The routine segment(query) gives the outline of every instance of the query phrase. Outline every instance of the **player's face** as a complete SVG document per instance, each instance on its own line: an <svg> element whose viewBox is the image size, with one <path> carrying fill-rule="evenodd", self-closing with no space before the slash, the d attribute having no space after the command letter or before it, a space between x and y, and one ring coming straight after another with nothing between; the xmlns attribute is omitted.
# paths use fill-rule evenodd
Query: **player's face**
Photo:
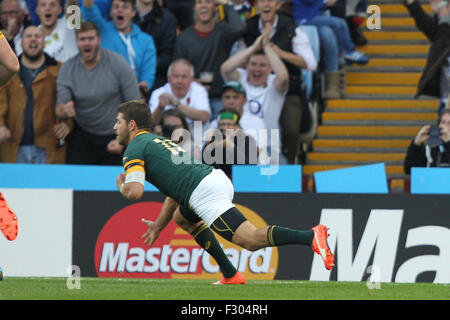
<svg viewBox="0 0 450 320"><path fill-rule="evenodd" d="M127 33L131 31L131 26L134 15L135 16L136 12L134 8L131 3L118 0L113 0L111 7L111 17L117 29L122 32L127 32Z"/></svg>
<svg viewBox="0 0 450 320"><path fill-rule="evenodd" d="M241 114L243 110L243 106L245 105L246 101L246 100L245 96L241 93L239 93L230 88L228 88L223 92L222 97L222 101L224 108L231 109L236 111Z"/></svg>
<svg viewBox="0 0 450 320"><path fill-rule="evenodd" d="M257 0L256 3L256 7L260 15L260 17L263 23L270 22L268 23L273 23L277 14L277 10L281 7L281 3L277 0Z"/></svg>
<svg viewBox="0 0 450 320"><path fill-rule="evenodd" d="M96 31L97 30L89 30L84 32L80 32L77 36L77 45L83 60L88 63L94 62L99 53L100 47L100 38Z"/></svg>
<svg viewBox="0 0 450 320"><path fill-rule="evenodd" d="M194 6L194 16L196 21L203 23L207 23L211 21L214 17L216 9L215 1L213 0L196 0Z"/></svg>
<svg viewBox="0 0 450 320"><path fill-rule="evenodd" d="M120 144L124 146L128 144L130 136L130 132L129 129L128 124L124 118L122 113L118 113L117 117L116 118L116 122L114 126L114 130L118 138L119 145Z"/></svg>
<svg viewBox="0 0 450 320"><path fill-rule="evenodd" d="M190 87L193 80L194 80L191 67L189 65L182 63L176 63L172 68L170 73L168 77L168 81L174 94L179 98L183 98L187 93Z"/></svg>
<svg viewBox="0 0 450 320"><path fill-rule="evenodd" d="M266 84L269 75L271 71L270 65L268 60L266 56L261 54L257 54L259 55L254 55L250 57L247 65L248 76L248 80L252 85L257 86L261 86Z"/></svg>
<svg viewBox="0 0 450 320"><path fill-rule="evenodd" d="M24 56L31 60L36 60L42 56L45 44L44 40L44 36L42 31L39 27L35 26L30 26L24 30L22 37L22 42L21 42L24 54Z"/></svg>
<svg viewBox="0 0 450 320"><path fill-rule="evenodd" d="M52 27L56 24L58 17L62 10L62 8L59 0L39 0L36 8L36 12L40 19L43 26L48 27Z"/></svg>

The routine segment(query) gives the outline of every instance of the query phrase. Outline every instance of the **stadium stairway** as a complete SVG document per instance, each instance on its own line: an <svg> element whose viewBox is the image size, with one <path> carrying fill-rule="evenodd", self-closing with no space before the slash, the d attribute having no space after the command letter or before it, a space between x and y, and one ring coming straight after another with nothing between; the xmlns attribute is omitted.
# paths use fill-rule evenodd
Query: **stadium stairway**
<svg viewBox="0 0 450 320"><path fill-rule="evenodd" d="M403 173L403 162L407 148L411 140L422 126L437 120L438 101L424 98L415 99L416 88L426 61L429 45L428 40L416 27L414 21L403 4L403 0L369 0L369 5L374 4L378 5L381 11L381 30L368 30L365 23L364 34L370 43L358 48L370 57L368 65L347 67L346 99L328 100L325 110L321 113L321 123L318 128L316 137L312 142L311 151L306 154L306 162L303 167L304 183L308 191L314 191L314 182L311 178L314 172L381 162L385 163L390 192L409 192L409 177ZM429 3L421 0L422 5L427 12L432 12Z"/></svg>

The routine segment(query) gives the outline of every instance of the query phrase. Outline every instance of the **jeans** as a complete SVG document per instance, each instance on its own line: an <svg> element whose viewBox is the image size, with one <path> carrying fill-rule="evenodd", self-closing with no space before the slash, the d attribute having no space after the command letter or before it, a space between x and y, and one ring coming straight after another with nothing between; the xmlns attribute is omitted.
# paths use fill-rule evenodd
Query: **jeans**
<svg viewBox="0 0 450 320"><path fill-rule="evenodd" d="M328 16L320 15L312 18L308 20L307 24L311 24L316 26L319 30L319 34L321 42L332 41L329 34L326 33L327 39L322 40L322 35L320 31L320 27L324 26L328 26L333 32L337 41L339 52L339 54L350 51L354 50L355 46L351 38L350 32L347 25L346 20L332 16Z"/></svg>
<svg viewBox="0 0 450 320"><path fill-rule="evenodd" d="M47 163L46 162L46 154L45 149L32 145L26 145L24 146L19 146L18 152L17 155L17 163L43 164Z"/></svg>

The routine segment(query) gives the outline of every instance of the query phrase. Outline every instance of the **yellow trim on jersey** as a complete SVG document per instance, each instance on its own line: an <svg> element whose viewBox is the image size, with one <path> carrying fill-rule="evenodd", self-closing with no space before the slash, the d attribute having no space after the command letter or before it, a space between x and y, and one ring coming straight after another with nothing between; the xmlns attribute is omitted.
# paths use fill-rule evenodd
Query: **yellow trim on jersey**
<svg viewBox="0 0 450 320"><path fill-rule="evenodd" d="M130 173L138 171L143 172L145 173L145 169L141 166L140 165L136 165L134 166L133 166L127 170L126 171L125 173L126 175Z"/></svg>
<svg viewBox="0 0 450 320"><path fill-rule="evenodd" d="M125 171L127 167L131 164L136 163L142 166L143 167L145 166L145 162L142 160L138 159L135 159L131 160L124 164L124 167Z"/></svg>
<svg viewBox="0 0 450 320"><path fill-rule="evenodd" d="M0 33L0 39L4 38L5 37L3 33L2 32L1 30Z"/></svg>
<svg viewBox="0 0 450 320"><path fill-rule="evenodd" d="M149 133L151 132L148 131L140 131L142 132L138 132L136 135L136 137L142 134Z"/></svg>

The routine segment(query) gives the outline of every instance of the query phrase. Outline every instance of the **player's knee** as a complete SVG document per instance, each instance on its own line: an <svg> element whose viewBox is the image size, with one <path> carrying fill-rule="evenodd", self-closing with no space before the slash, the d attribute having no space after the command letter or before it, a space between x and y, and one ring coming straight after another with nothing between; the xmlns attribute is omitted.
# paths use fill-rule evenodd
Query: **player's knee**
<svg viewBox="0 0 450 320"><path fill-rule="evenodd" d="M233 242L243 248L249 251L256 251L260 249L261 247L258 243L254 241L252 237L249 235L243 235L245 236L240 235L237 237L233 237Z"/></svg>

